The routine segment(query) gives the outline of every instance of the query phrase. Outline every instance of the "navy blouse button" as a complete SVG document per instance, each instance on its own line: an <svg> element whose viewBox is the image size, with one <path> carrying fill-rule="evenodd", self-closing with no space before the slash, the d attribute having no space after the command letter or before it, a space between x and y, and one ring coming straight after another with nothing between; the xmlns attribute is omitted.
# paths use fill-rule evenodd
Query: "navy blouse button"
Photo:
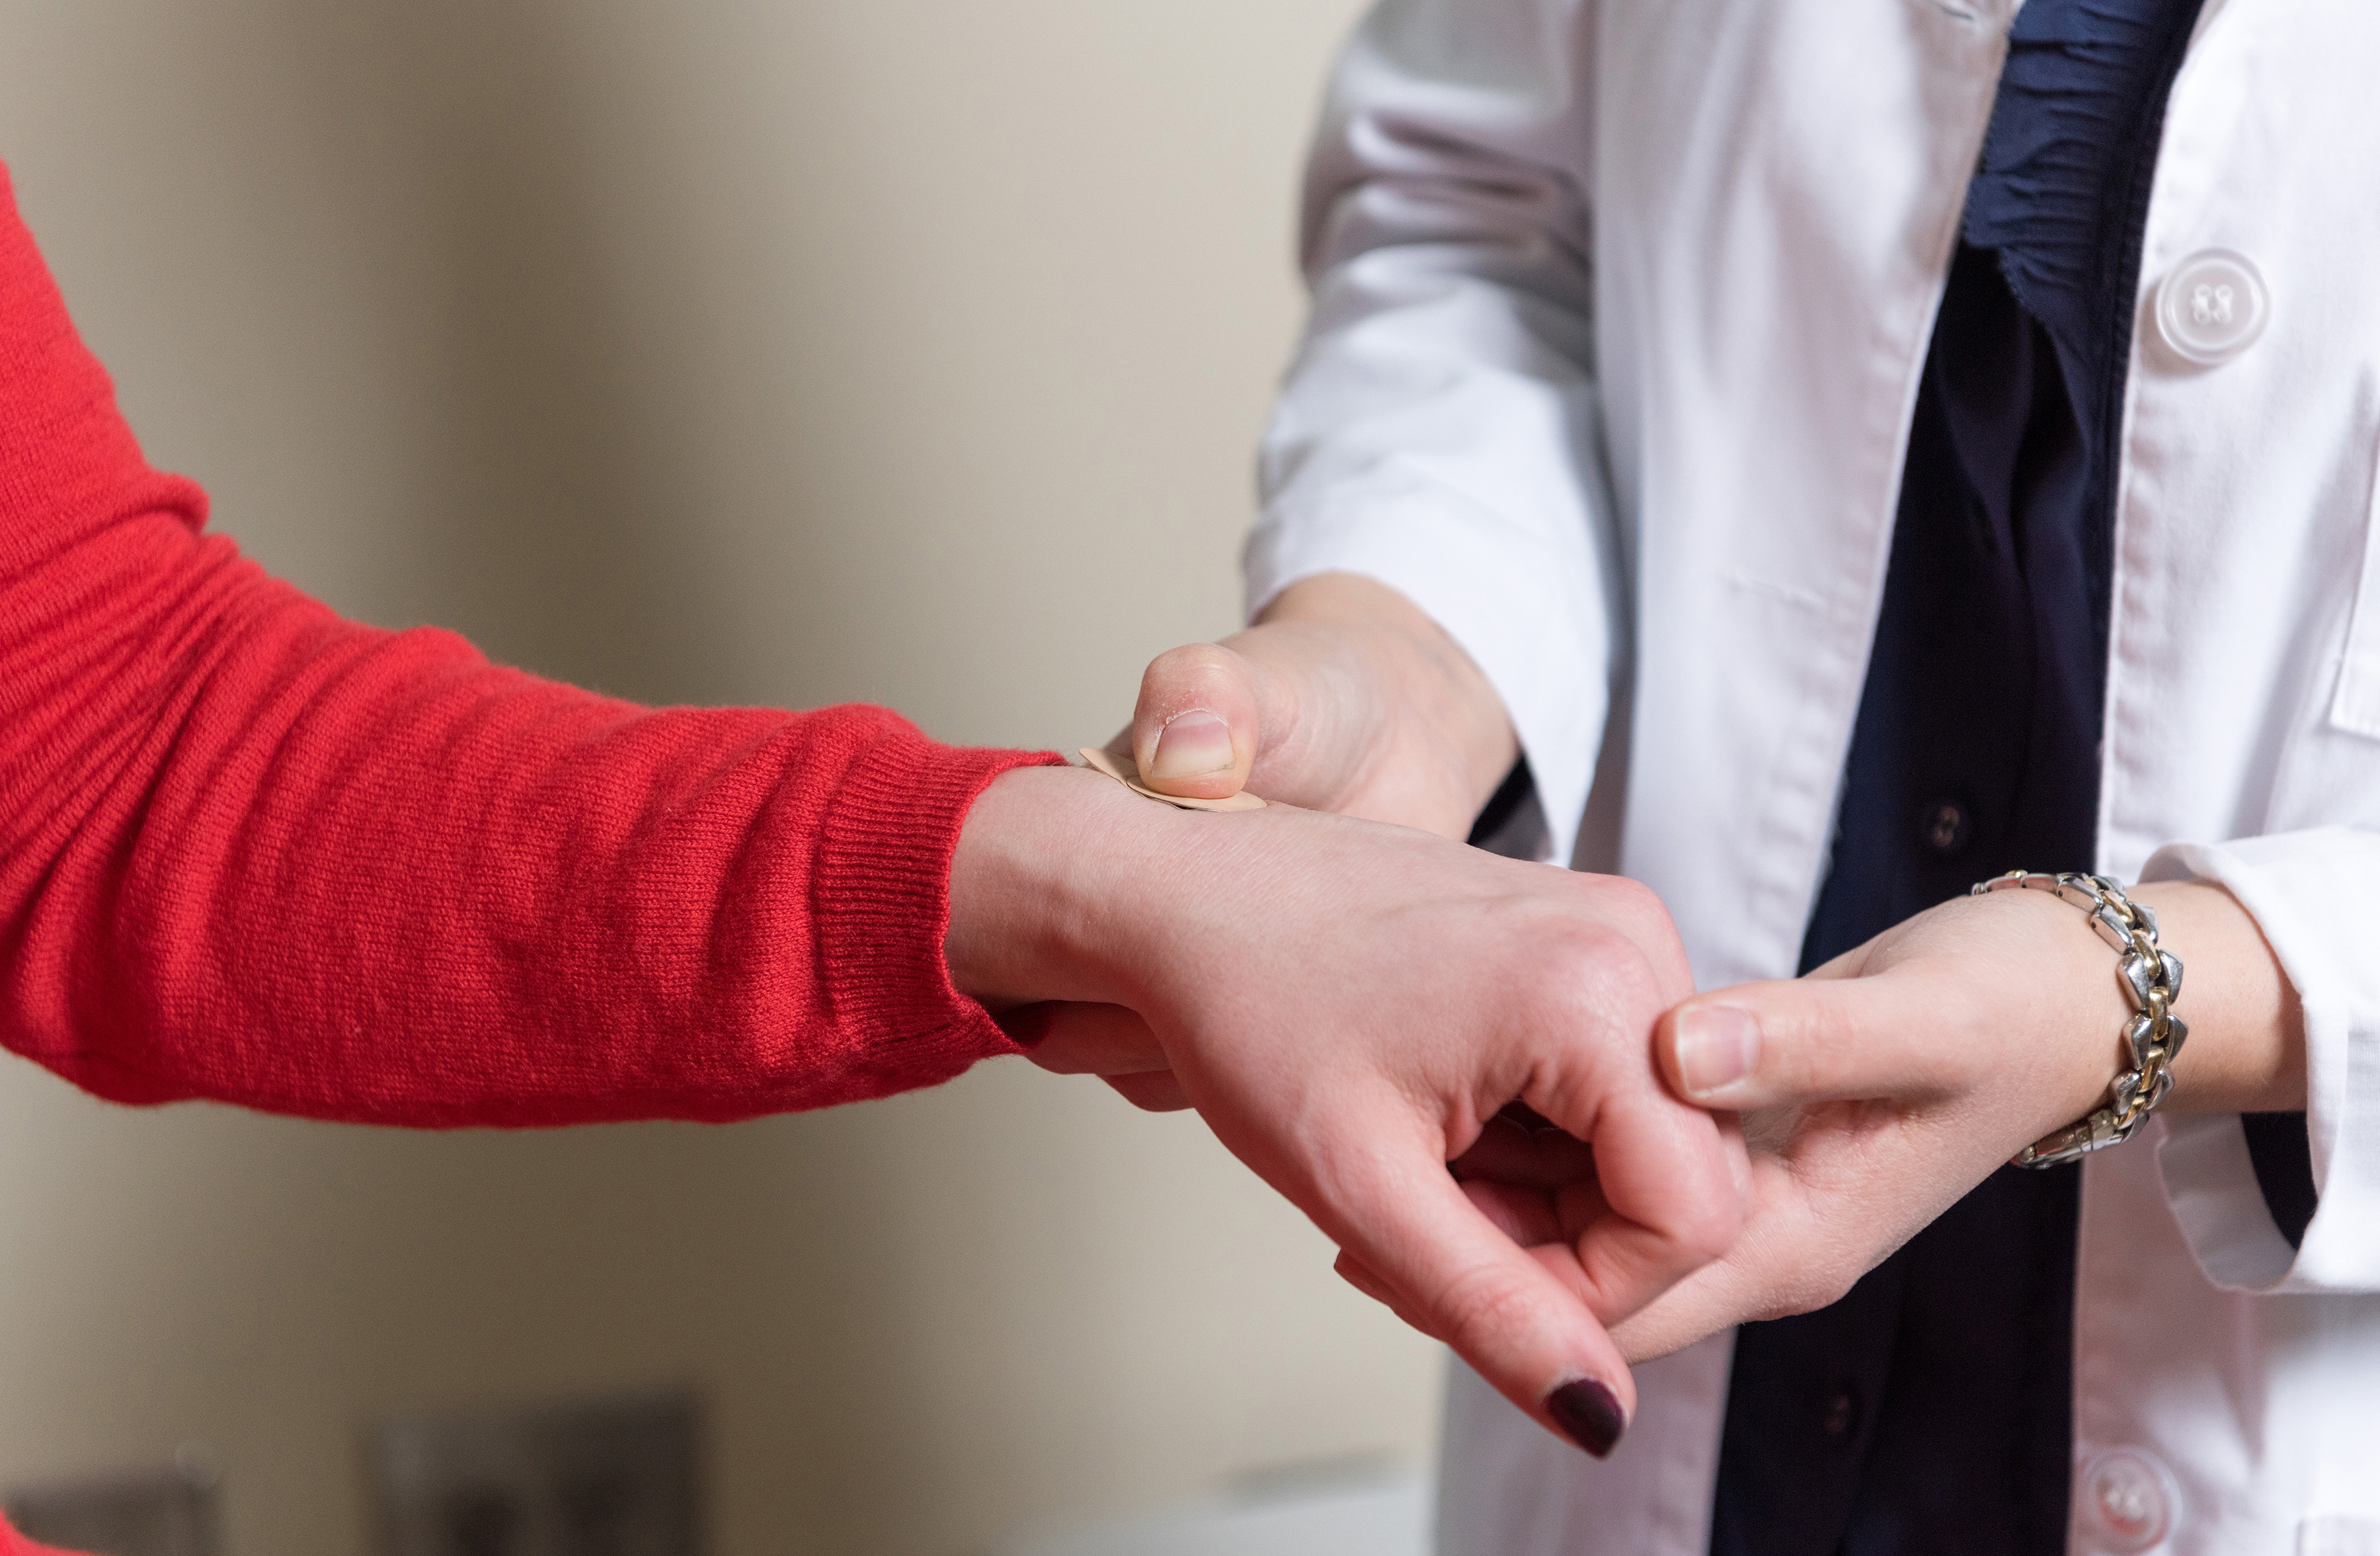
<svg viewBox="0 0 2380 1556"><path fill-rule="evenodd" d="M1972 820L1966 808L1955 800L1944 799L1925 807L1920 833L1925 845L1936 854L1946 857L1956 854L1964 847L1972 835Z"/></svg>
<svg viewBox="0 0 2380 1556"><path fill-rule="evenodd" d="M1861 1418L1860 1399L1856 1388L1847 1384L1834 1392L1826 1404L1822 1421L1823 1432L1830 1442L1840 1443L1850 1439L1857 1430Z"/></svg>

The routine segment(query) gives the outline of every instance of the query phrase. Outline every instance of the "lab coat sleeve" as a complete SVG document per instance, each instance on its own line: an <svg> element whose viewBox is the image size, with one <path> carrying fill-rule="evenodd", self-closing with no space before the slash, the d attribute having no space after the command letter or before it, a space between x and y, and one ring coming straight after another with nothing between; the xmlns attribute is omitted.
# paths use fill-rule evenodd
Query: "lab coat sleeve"
<svg viewBox="0 0 2380 1556"><path fill-rule="evenodd" d="M2306 1039L2309 1147L2319 1204L2295 1251L2274 1226L2254 1173L2238 1115L2178 1116L2168 1121L2158 1161L2174 1212L2207 1277L2225 1289L2264 1293L2368 1293L2380 1291L2380 960L2372 951L2380 935L2380 833L2330 827L2225 843L2168 846L2150 859L2143 880L2201 878L2225 886L2254 918L2301 999ZM2185 958L2185 980L2176 1012L2187 1019L2190 992L2186 951L2175 948Z"/></svg>
<svg viewBox="0 0 2380 1556"><path fill-rule="evenodd" d="M1592 13L1575 0L1386 0L1360 26L1337 70L1307 176L1302 256L1314 297L1310 324L1262 446L1263 508L1245 554L1250 614L1297 579L1330 571L1365 575L1402 591L1446 629L1487 674L1513 722L1549 826L1548 857L1570 859L1609 704L1621 614L1612 516L1599 472L1592 337L1590 104L1582 99Z"/></svg>

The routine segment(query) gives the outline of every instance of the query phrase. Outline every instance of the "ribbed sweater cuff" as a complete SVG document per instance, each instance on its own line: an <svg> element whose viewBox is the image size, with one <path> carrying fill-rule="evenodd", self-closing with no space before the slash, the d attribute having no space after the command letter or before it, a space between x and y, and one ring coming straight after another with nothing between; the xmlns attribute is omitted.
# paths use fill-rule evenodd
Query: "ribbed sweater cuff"
<svg viewBox="0 0 2380 1556"><path fill-rule="evenodd" d="M978 795L999 774L1024 766L1062 765L1057 753L945 747L914 735L901 735L873 746L850 767L826 818L813 884L813 922L818 926L826 991L837 1026L857 1041L854 1068L868 1095L882 1095L947 1080L984 1057L1020 1052L981 1005L951 984L945 959L952 863L964 821Z"/></svg>

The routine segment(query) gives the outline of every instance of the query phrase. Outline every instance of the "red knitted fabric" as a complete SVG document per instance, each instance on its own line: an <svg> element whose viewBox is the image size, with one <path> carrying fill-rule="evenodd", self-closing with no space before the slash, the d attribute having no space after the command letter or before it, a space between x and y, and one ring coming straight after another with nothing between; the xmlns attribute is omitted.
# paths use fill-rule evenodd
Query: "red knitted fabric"
<svg viewBox="0 0 2380 1556"><path fill-rule="evenodd" d="M0 1556L75 1556L75 1553L35 1543L16 1532L8 1524L5 1517L0 1517Z"/></svg>
<svg viewBox="0 0 2380 1556"><path fill-rule="evenodd" d="M859 1100L939 1082L1011 1046L981 1008L951 987L942 955L951 855L972 798L999 772L1056 756L940 747L886 711L647 710L493 666L452 634L377 630L345 621L201 532L206 500L195 484L149 468L20 221L0 167L0 1042L105 1098L144 1103L203 1097L306 1116L415 1125L535 1125L650 1117L722 1120Z"/></svg>

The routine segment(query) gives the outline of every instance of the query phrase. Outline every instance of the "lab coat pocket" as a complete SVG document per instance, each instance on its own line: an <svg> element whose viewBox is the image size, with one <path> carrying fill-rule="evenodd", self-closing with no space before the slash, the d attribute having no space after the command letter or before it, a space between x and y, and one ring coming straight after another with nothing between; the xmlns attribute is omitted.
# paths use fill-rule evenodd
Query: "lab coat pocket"
<svg viewBox="0 0 2380 1556"><path fill-rule="evenodd" d="M2317 1517L2305 1520L2300 1526L2296 1556L2380 1556L2380 1521L2348 1517Z"/></svg>
<svg viewBox="0 0 2380 1556"><path fill-rule="evenodd" d="M2327 719L2332 727L2368 738L2380 739L2380 475L2375 475L2367 502L2361 565L2346 644Z"/></svg>

